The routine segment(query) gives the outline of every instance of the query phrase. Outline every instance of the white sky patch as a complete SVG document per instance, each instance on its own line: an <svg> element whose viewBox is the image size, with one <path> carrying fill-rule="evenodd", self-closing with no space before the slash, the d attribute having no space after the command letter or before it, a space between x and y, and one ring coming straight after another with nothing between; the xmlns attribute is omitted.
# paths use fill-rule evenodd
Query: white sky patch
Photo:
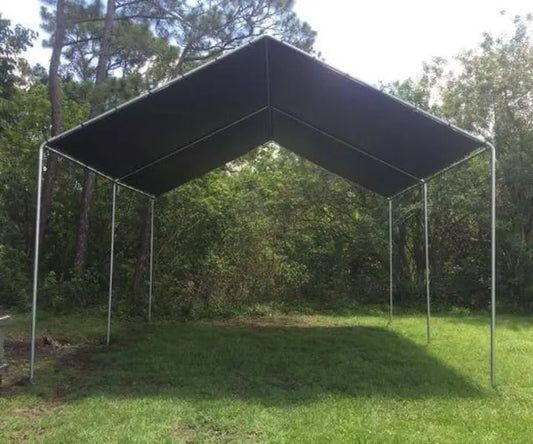
<svg viewBox="0 0 533 444"><path fill-rule="evenodd" d="M11 20L12 25L19 24L31 29L40 34L34 42L34 46L27 51L25 56L31 64L38 63L48 68L50 56L50 50L46 48L42 48L42 40L46 37L40 28L41 19L40 18L40 11L41 3L37 0L0 0L0 13L3 19L7 19Z"/></svg>
<svg viewBox="0 0 533 444"><path fill-rule="evenodd" d="M321 52L326 62L355 77L373 84L403 79L420 73L422 63L436 56L451 58L462 50L474 48L480 43L484 32L496 34L512 31L511 17L533 12L533 3L529 0L449 0L445 1L425 0L369 0L365 1L345 0L296 0L296 10L300 17L310 23L318 32L316 49ZM506 10L508 15L501 17L500 10Z"/></svg>
<svg viewBox="0 0 533 444"><path fill-rule="evenodd" d="M435 56L450 58L461 51L476 47L482 39L483 31L498 34L512 31L511 17L518 14L523 15L533 11L531 0L449 0L445 1L425 0L368 0L364 1L348 0L296 0L296 11L301 18L309 22L318 33L316 47L326 62L355 77L375 85L381 81L388 82L420 74L422 62L428 61ZM36 0L0 0L0 12L2 16L41 33L34 45L25 56L32 63L40 63L47 68L51 51L41 47L43 36L40 27L40 2ZM500 16L501 10L507 10L507 16Z"/></svg>

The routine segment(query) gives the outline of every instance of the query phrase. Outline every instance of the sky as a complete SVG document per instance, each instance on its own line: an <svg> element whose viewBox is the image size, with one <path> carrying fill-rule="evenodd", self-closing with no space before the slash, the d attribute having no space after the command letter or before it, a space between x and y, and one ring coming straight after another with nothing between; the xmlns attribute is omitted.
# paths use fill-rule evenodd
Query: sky
<svg viewBox="0 0 533 444"><path fill-rule="evenodd" d="M487 31L494 34L509 33L512 29L511 20L514 15L533 12L532 0L364 0L296 0L295 10L302 19L308 22L318 32L316 48L327 63L355 77L372 84L404 79L419 74L423 63L435 56L450 58L461 51L475 47L481 42L483 33ZM0 0L0 11L3 17L39 31L39 0ZM41 47L41 35L33 47L27 52L26 57L30 62L48 66L50 51ZM499 13L503 10L508 11L505 17Z"/></svg>

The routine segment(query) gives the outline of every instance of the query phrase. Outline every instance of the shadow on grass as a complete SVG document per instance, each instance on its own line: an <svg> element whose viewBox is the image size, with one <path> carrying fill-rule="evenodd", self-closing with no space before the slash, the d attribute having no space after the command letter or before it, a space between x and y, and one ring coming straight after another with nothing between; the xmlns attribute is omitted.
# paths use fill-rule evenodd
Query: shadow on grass
<svg viewBox="0 0 533 444"><path fill-rule="evenodd" d="M482 391L453 370L429 355L424 348L386 329L367 327L318 327L192 323L153 326L141 332L119 336L109 350L102 347L81 352L83 359L69 358L59 371L68 373L70 392L65 394L66 400L98 395L122 397L168 397L191 400L240 399L268 405L285 405L321 399L329 395L366 398L370 397L420 399L436 397L478 397L483 395ZM80 368L72 368L73 362L78 362Z"/></svg>

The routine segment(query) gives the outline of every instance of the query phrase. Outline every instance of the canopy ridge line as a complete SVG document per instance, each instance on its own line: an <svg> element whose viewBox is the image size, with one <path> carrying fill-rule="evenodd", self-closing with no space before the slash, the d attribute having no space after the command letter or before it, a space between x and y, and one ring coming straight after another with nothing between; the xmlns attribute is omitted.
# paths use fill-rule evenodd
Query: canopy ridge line
<svg viewBox="0 0 533 444"><path fill-rule="evenodd" d="M266 81L266 96L269 115L269 139L272 139L273 135L273 120L271 102L271 91L270 68L270 63L269 48L268 39L265 39L265 59Z"/></svg>
<svg viewBox="0 0 533 444"><path fill-rule="evenodd" d="M236 125L242 122L263 112L269 108L268 106L264 106L257 110L247 114L233 122L215 130L183 146L151 162L128 173L122 176L121 176L119 180L123 180L144 170L171 157L192 147L195 145L212 137L219 133L231 128Z"/></svg>
<svg viewBox="0 0 533 444"><path fill-rule="evenodd" d="M417 181L417 183L421 183L421 178L417 177L406 171L400 168L395 166L380 158L371 154L364 150L330 133L323 130L308 122L293 115L274 106L270 106L273 110L307 127L312 129L329 138L371 159L388 167L405 176Z"/></svg>

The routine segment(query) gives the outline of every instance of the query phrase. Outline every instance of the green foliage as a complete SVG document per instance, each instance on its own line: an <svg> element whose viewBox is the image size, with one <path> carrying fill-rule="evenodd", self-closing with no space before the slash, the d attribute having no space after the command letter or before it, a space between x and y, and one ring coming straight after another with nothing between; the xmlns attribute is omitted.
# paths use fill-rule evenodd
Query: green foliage
<svg viewBox="0 0 533 444"><path fill-rule="evenodd" d="M264 303L301 309L382 305L388 302L387 203L275 145L267 145L158 199L156 207L154 316L183 318L233 315ZM442 58L426 64L421 77L383 86L386 90L494 140L499 149L498 202L499 304L512 308L533 309L532 291L533 241L532 187L533 151L531 91L531 20L516 19L516 33L510 38L485 37L482 47L460 55L453 73ZM489 204L486 155L481 155L464 166L429 182L432 293L435 307L487 308L489 281ZM40 75L32 75L25 86L14 89L0 137L0 305L27 307L31 284L36 148L48 136L50 111L46 88ZM111 185L98 178L91 213L88 266L86 274L74 275L72 266L79 195L83 179L80 169L61 161L50 223L42 245L40 306L53 310L105 306L107 298ZM66 75L63 82L63 108L67 128L86 119L96 94L105 107L116 105L174 72L176 52L166 24L151 34L143 21L135 19L136 28L122 38L139 37L139 52L151 47L156 55L146 72L130 53L121 56L123 75L109 78L96 93L81 73ZM421 193L415 189L394 202L395 297L401 307L423 306L424 262ZM145 313L147 302L147 281L137 295L132 290L132 277L135 272L146 200L124 189L118 196L116 244L115 309L124 316ZM220 46L207 55L203 36L182 70L214 55ZM233 7L226 3L216 24L224 23ZM101 15L99 8L86 12L89 18Z"/></svg>
<svg viewBox="0 0 533 444"><path fill-rule="evenodd" d="M515 32L509 37L496 37L486 34L479 49L464 52L457 57L455 70L447 71L447 62L439 58L426 65L422 78L388 85L386 89L416 104L492 141L498 150L498 276L499 304L527 310L533 308L533 284L531 270L533 255L532 171L533 167L533 76L533 48L531 44L532 16L514 18ZM437 305L455 304L474 307L486 307L488 302L487 290L489 283L489 193L487 155L483 155L464 166L432 181L430 185L431 214L430 227L432 286ZM423 262L420 193L414 192L401 201L398 211L411 215L411 220L404 226L398 227L395 239L399 250L396 267L403 275L398 283L399 295L422 294Z"/></svg>
<svg viewBox="0 0 533 444"><path fill-rule="evenodd" d="M12 27L10 20L4 19L0 13L0 99L4 100L10 98L14 92L15 87L21 84L22 80L21 76L27 69L27 62L19 55L31 45L36 36L35 32L19 25Z"/></svg>
<svg viewBox="0 0 533 444"><path fill-rule="evenodd" d="M496 38L486 34L480 52L469 51L458 57L464 69L460 75L448 80L443 96L443 111L464 127L473 129L493 140L498 149L499 167L499 231L502 235L499 246L499 255L501 288L516 305L532 307L533 277L530 272L533 258L533 168L533 75L532 17L515 17L515 34L510 39Z"/></svg>

